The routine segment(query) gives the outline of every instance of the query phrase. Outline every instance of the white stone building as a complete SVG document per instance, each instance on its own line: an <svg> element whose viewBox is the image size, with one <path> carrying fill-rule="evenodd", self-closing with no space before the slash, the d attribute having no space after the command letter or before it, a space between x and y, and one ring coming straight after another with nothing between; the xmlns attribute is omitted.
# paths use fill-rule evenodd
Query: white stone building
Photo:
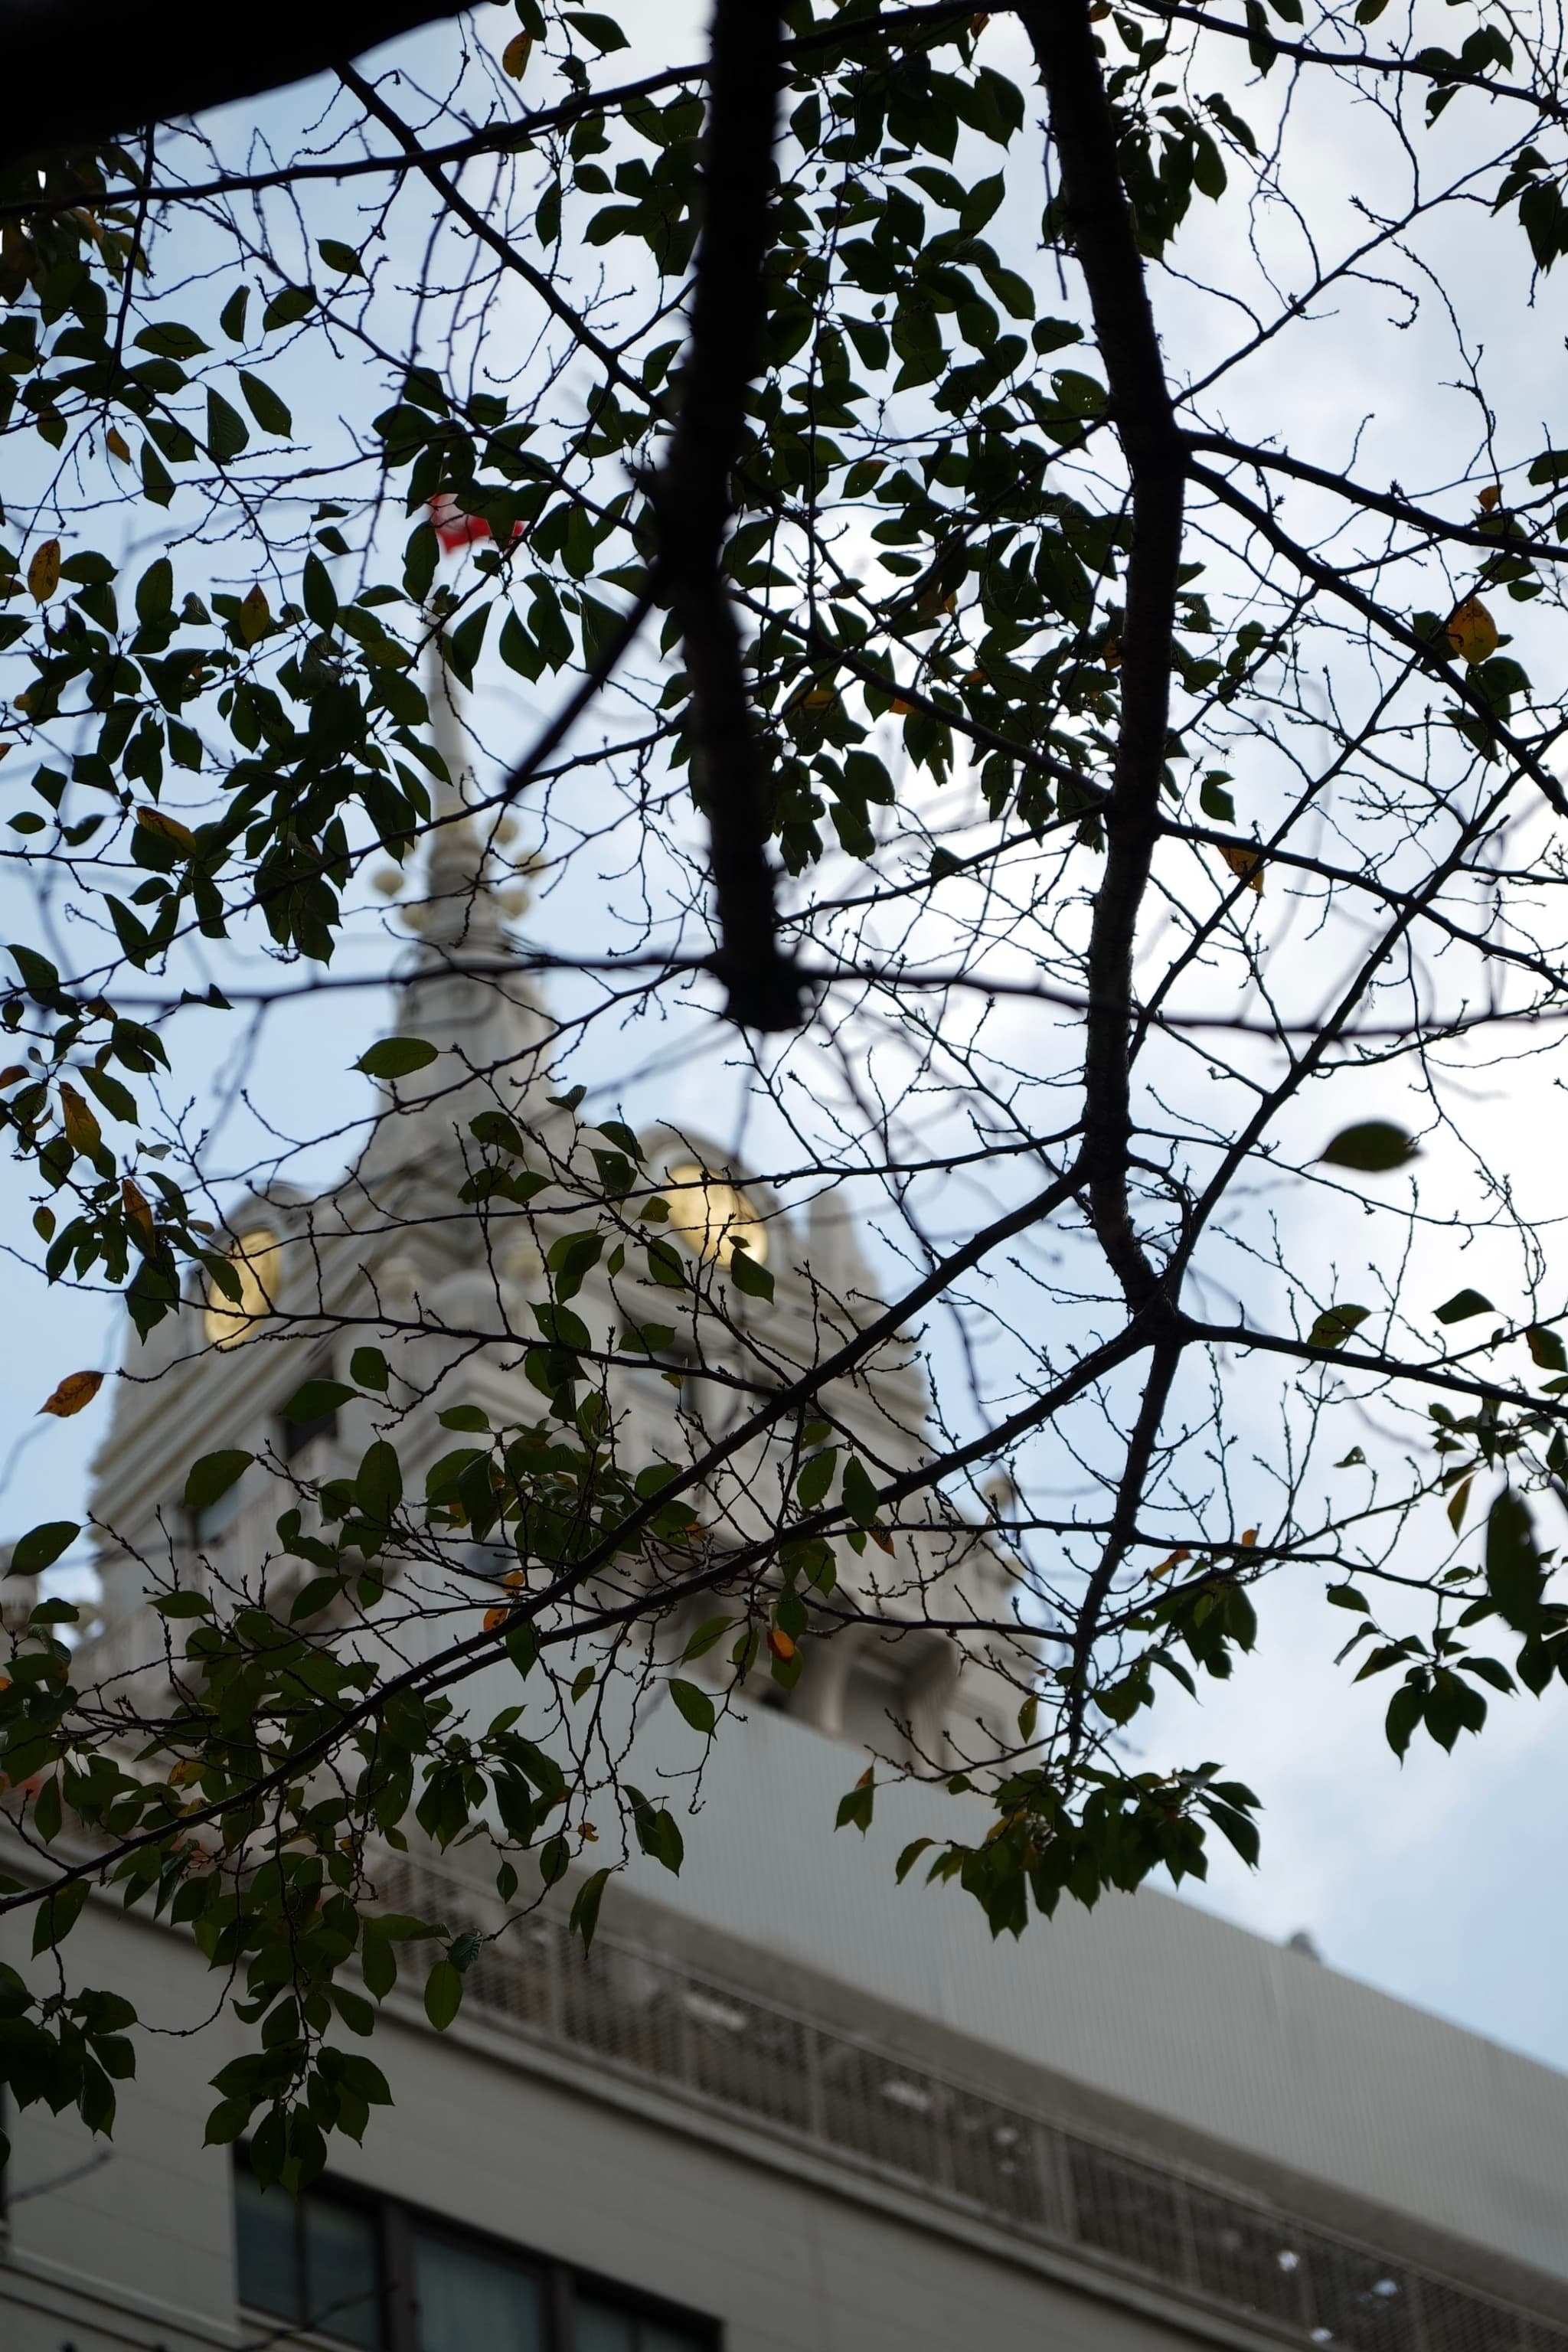
<svg viewBox="0 0 1568 2352"><path fill-rule="evenodd" d="M918 1789L889 1793L866 1840L831 1829L867 1740L969 1750L1005 1685L917 1622L903 1640L846 1639L784 1710L755 1698L727 1732L678 1881L637 1859L584 1961L552 1908L521 1918L480 1952L458 2022L437 2038L415 1997L393 1996L374 2046L396 2097L297 2209L201 2141L211 2077L242 2042L217 1999L183 1934L95 1897L70 1941L72 1972L126 1991L150 2029L110 2147L37 2107L16 2118L0 2244L0 2352L261 2352L273 2345L426 2352L1155 2352L1173 2340L1243 2352L1316 2345L1352 2352L1568 2352L1568 2080L1155 1893L1110 1901L994 1947L967 1897L894 1884L890 1861L930 1801ZM235 1212L270 1313L216 1353L195 1341L203 1302L160 1328L121 1394L93 1506L107 1527L99 1673L160 1672L147 1573L244 1579L264 1557L281 1478L356 1460L374 1423L368 1404L286 1430L277 1411L355 1316L435 1401L520 1411L516 1355L539 1265L527 1227L494 1228L482 1257L450 1196L466 1118L520 1087L538 1120L549 1024L528 990L497 973L506 944L491 899L458 887L468 854L456 825L433 877L426 962L396 1021L449 1052L329 1201L254 1202ZM872 1304L850 1234L823 1215L801 1236L756 1187L731 1211L760 1220L779 1287L764 1345L802 1361ZM377 1883L393 1906L486 1930L504 1916L489 1883L431 1851L383 1858ZM933 1562L905 1613L1005 1613L1006 1569L978 1539ZM893 1351L841 1407L886 1456L919 1445L919 1374ZM270 1455L199 1526L176 1499L194 1455L235 1444ZM640 1778L690 1769L688 1729L655 1706L637 1735ZM479 1606L491 1569L479 1559L431 1592L457 1612ZM384 1327L415 1304L428 1333L397 1357ZM711 1423L725 1392L695 1367L693 1412ZM4 1922L0 1953L23 1965L20 1925ZM700 1146L671 1137L666 1162L678 1172Z"/></svg>

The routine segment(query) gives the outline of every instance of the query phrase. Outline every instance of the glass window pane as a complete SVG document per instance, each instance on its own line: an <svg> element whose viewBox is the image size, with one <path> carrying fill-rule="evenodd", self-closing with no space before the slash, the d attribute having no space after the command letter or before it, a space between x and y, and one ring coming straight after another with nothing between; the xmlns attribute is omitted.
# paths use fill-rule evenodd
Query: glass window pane
<svg viewBox="0 0 1568 2352"><path fill-rule="evenodd" d="M369 2212L318 2198L307 2198L305 2205L306 2259L310 2325L326 2333L371 2348L380 2343L379 2267L375 2226Z"/></svg>
<svg viewBox="0 0 1568 2352"><path fill-rule="evenodd" d="M540 2293L534 2280L524 2272L446 2240L418 2233L415 2244L419 2352L543 2352Z"/></svg>
<svg viewBox="0 0 1568 2352"><path fill-rule="evenodd" d="M293 2200L278 2185L264 2192L247 2169L238 2168L235 2175L237 2282L239 2301L244 2305L293 2321L300 2315L296 2238L297 2210Z"/></svg>
<svg viewBox="0 0 1568 2352"><path fill-rule="evenodd" d="M574 2352L638 2352L633 2324L625 2314L612 2308L585 2301L579 2294L574 2304Z"/></svg>
<svg viewBox="0 0 1568 2352"><path fill-rule="evenodd" d="M623 2309L589 2299L579 2290L574 2299L575 2328L574 2352L706 2352L708 2338L627 2314Z"/></svg>
<svg viewBox="0 0 1568 2352"><path fill-rule="evenodd" d="M683 2330L677 2330L646 2322L642 2323L637 2352L706 2352L707 2339Z"/></svg>

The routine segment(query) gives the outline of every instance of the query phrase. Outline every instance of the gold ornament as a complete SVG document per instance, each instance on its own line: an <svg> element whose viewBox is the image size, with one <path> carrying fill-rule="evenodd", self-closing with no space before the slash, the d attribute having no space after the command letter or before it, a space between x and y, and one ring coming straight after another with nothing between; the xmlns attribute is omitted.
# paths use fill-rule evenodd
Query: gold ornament
<svg viewBox="0 0 1568 2352"><path fill-rule="evenodd" d="M228 1253L228 1264L239 1279L239 1299L230 1299L215 1282L209 1282L204 1325L207 1340L222 1350L233 1348L250 1336L256 1323L272 1313L282 1271L277 1263L280 1246L277 1236L269 1228L258 1227L244 1232Z"/></svg>
<svg viewBox="0 0 1568 2352"><path fill-rule="evenodd" d="M717 1176L697 1163L684 1163L671 1169L663 1190L668 1202L670 1229L693 1255L728 1268L738 1244L747 1248L754 1264L764 1265L768 1251L768 1234L755 1207L742 1189L728 1178Z"/></svg>

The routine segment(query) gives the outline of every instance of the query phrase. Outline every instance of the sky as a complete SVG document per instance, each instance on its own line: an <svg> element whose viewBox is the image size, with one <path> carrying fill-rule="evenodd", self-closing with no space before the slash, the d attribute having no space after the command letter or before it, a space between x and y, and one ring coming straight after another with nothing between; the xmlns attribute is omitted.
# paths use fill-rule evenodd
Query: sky
<svg viewBox="0 0 1568 2352"><path fill-rule="evenodd" d="M1383 1741L1380 1687L1352 1689L1331 1659L1341 1628L1314 1586L1275 1585L1263 1601L1258 1655L1229 1685L1206 1684L1199 1710L1161 1715L1151 1739L1179 1732L1184 1751L1223 1756L1264 1802L1264 1863L1250 1874L1220 1849L1210 1885L1187 1897L1273 1939L1307 1930L1329 1964L1546 2062L1567 2069L1568 1835L1561 1790L1568 1760L1568 1691L1496 1704L1483 1739L1464 1739L1451 1759L1421 1738L1402 1766ZM120 1308L62 1288L44 1297L7 1244L0 1263L0 1325L11 1341L0 1353L0 1531L79 1512L91 1454L107 1429L111 1388L77 1422L39 1420L37 1407L64 1373L118 1361L127 1329ZM302 1137L340 1120L355 1098L349 1066L385 1016L385 999L353 992L273 1024L264 1035L248 1083ZM1396 348L1396 374L1380 358L1376 425L1361 437L1357 461L1366 478L1421 478L1426 440L1436 474L1458 400L1441 349L1422 326ZM1372 394L1356 373L1357 299L1349 298L1331 364L1305 370L1292 347L1249 376L1241 423L1259 431L1269 419L1352 446ZM1493 250L1479 236L1456 239L1446 260L1455 284L1479 305L1526 407L1533 397L1545 427L1559 394L1561 348L1533 328L1508 350L1524 305L1519 282L1486 287ZM1488 1115L1512 1139L1527 1203L1556 1214L1561 1150L1506 1082L1495 1087ZM1327 205L1350 204L1363 166L1352 127L1341 116L1314 126L1310 166ZM1210 327L1195 299L1170 281L1157 289L1163 323L1195 370ZM710 1064L673 1076L669 1110L710 1126L713 1076ZM189 1085L206 1102L222 1085L222 1064L190 1013ZM9 1164L0 1164L0 1238L17 1234L28 1214L26 1187ZM696 47L697 7L660 10L664 55ZM476 20L480 37L505 39L508 17L487 9ZM301 1165L301 1181L330 1181L331 1153ZM568 905L539 918L568 932L582 912ZM1201 223L1187 264L1200 276L1206 260ZM244 1110L235 1113L236 1163L243 1157Z"/></svg>

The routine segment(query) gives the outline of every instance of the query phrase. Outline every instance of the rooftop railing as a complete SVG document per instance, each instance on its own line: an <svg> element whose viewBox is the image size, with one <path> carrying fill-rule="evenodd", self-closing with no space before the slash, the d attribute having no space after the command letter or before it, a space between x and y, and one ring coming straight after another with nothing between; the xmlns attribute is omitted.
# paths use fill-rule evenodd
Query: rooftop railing
<svg viewBox="0 0 1568 2352"><path fill-rule="evenodd" d="M1302 2342L1355 2352L1568 2352L1568 2326L1281 2211L1182 2168L973 2089L868 2040L842 2032L612 1933L600 1932L586 1956L557 1920L535 1915L483 1946L467 1973L467 1999L528 2032L637 2079L816 2147L1041 2243L1087 2252L1131 2274ZM419 1860L388 1855L377 1879L391 1906L444 1919L455 1931L490 1925L476 1889Z"/></svg>

